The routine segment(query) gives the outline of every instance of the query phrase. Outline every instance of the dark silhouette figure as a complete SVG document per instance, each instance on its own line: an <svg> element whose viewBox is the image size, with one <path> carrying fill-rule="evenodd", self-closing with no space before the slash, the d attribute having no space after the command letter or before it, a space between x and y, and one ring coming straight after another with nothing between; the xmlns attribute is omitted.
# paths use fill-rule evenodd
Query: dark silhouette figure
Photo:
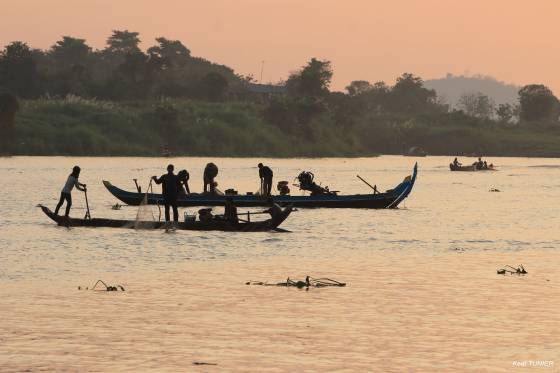
<svg viewBox="0 0 560 373"><path fill-rule="evenodd" d="M19 109L19 104L17 98L12 94L0 92L0 155L12 154L15 143L15 121L16 113Z"/></svg>
<svg viewBox="0 0 560 373"><path fill-rule="evenodd" d="M237 224L239 221L237 210L237 208L234 203L232 197L227 197L225 200L225 207L224 218L228 221Z"/></svg>
<svg viewBox="0 0 560 373"><path fill-rule="evenodd" d="M190 191L188 183L190 176L187 170L181 170L177 175L179 179L181 186L180 190L180 194L190 194Z"/></svg>
<svg viewBox="0 0 560 373"><path fill-rule="evenodd" d="M480 156L478 159L478 162L475 162L475 165L477 169L482 170L484 168L484 164Z"/></svg>
<svg viewBox="0 0 560 373"><path fill-rule="evenodd" d="M204 171L203 177L204 183L204 192L207 192L209 187L209 191L214 195L215 191L217 184L214 180L215 178L218 174L218 167L213 163L208 163L205 168Z"/></svg>
<svg viewBox="0 0 560 373"><path fill-rule="evenodd" d="M167 168L168 173L163 175L159 178L152 176L152 179L158 184L162 184L162 191L164 199L165 212L165 216L166 222L170 222L170 207L174 208L173 209L173 218L174 222L178 222L178 209L177 202L179 191L181 187L181 183L178 176L173 173L174 167L171 163Z"/></svg>
<svg viewBox="0 0 560 373"><path fill-rule="evenodd" d="M81 184L78 180L81 170L79 166L74 166L72 172L68 177L66 182L61 192L59 201L55 209L54 214L58 215L59 210L64 202L66 200L66 205L65 216L68 217L72 203L71 191L75 186L78 190L86 192L86 184Z"/></svg>
<svg viewBox="0 0 560 373"><path fill-rule="evenodd" d="M267 166L265 166L261 163L258 164L259 171L259 175L261 182L261 189L262 193L266 196L270 196L272 188L273 175L273 171Z"/></svg>

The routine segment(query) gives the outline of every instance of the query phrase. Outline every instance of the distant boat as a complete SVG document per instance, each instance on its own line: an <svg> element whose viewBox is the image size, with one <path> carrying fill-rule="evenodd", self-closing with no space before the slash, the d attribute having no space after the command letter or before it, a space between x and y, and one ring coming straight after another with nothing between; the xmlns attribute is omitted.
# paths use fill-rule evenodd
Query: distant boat
<svg viewBox="0 0 560 373"><path fill-rule="evenodd" d="M477 165L460 166L456 166L452 163L450 163L450 170L453 171L460 171L473 172L478 171L497 171L497 169L492 165L491 165L486 168L484 168L480 169L475 166Z"/></svg>
<svg viewBox="0 0 560 373"><path fill-rule="evenodd" d="M426 157L427 155L427 153L423 148L415 146L410 148L409 148L407 152L404 155L403 153L404 156L415 157Z"/></svg>
<svg viewBox="0 0 560 373"><path fill-rule="evenodd" d="M450 170L453 171L465 171L470 172L477 171L476 167L474 165L462 166L457 166L452 163L450 163Z"/></svg>
<svg viewBox="0 0 560 373"><path fill-rule="evenodd" d="M289 195L272 196L275 202L283 206L291 205L295 207L308 208L366 208L375 209L396 208L411 192L417 176L417 166L415 164L412 175L406 177L403 182L383 193L358 194L350 195L338 195L334 194L326 195L293 196ZM202 206L224 206L226 196L206 193L202 194L191 193L179 197L178 205L183 207ZM125 191L113 185L108 181L103 181L106 188L119 200L129 205L140 205L145 195L141 193ZM268 206L268 197L253 195L230 195L236 206L243 207ZM163 198L161 194L147 193L147 204L163 204Z"/></svg>

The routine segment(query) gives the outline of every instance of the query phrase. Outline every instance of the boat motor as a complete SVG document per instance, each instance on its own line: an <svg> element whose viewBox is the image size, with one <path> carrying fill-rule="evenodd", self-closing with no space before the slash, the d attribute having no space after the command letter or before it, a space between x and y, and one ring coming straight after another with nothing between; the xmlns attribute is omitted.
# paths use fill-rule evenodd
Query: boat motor
<svg viewBox="0 0 560 373"><path fill-rule="evenodd" d="M319 185L314 182L314 175L312 172L304 171L299 174L297 178L300 184L299 185L300 190L305 190L311 192L311 196L318 195L336 195L336 191L330 191L328 187L329 186L323 187Z"/></svg>
<svg viewBox="0 0 560 373"><path fill-rule="evenodd" d="M290 194L290 190L288 184L290 183L287 181L279 181L277 185L277 190L279 191L280 195L288 195Z"/></svg>

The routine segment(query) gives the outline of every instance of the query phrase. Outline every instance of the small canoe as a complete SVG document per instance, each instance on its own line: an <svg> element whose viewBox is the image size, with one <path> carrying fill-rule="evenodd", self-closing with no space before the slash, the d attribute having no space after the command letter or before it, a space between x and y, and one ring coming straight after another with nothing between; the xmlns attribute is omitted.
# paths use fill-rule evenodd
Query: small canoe
<svg viewBox="0 0 560 373"><path fill-rule="evenodd" d="M461 166L455 166L452 162L450 165L450 170L453 171L459 171L472 172L477 171L475 165Z"/></svg>
<svg viewBox="0 0 560 373"><path fill-rule="evenodd" d="M210 222L192 221L186 222L179 222L174 224L173 228L179 230L215 231L261 232L274 230L279 231L285 231L278 228L290 214L293 208L287 206L277 218L256 222L240 222L236 224L223 220L219 220L215 219ZM60 226L73 227L96 227L142 229L166 229L170 228L169 223L161 221L146 221L124 220L107 219L99 218L85 219L67 218L63 216L56 215L47 207L40 205L39 206L43 212Z"/></svg>
<svg viewBox="0 0 560 373"><path fill-rule="evenodd" d="M282 206L289 206L304 208L366 208L375 209L396 208L411 192L417 176L417 165L415 165L412 174L408 176L399 184L393 188L383 193L357 194L351 195L316 195L298 196L284 195L272 196L274 202ZM192 193L178 197L178 205L182 207L205 206L224 206L226 196L221 195ZM104 185L112 195L121 201L129 205L139 205L142 201L146 194L144 193L126 191L113 185L108 181L103 181ZM252 195L232 195L233 203L239 207L255 207L268 205L267 197ZM147 204L163 204L163 198L162 194L148 193L147 198Z"/></svg>
<svg viewBox="0 0 560 373"><path fill-rule="evenodd" d="M483 171L497 171L497 169L493 166L488 166L490 167L480 169L475 166L477 165L459 166L455 166L452 162L449 166L451 171L464 171L468 172Z"/></svg>

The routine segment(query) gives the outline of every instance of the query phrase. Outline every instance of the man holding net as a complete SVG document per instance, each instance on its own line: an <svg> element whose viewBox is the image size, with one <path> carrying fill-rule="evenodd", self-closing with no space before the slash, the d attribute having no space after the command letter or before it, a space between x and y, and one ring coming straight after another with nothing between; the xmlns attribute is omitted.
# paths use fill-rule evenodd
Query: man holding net
<svg viewBox="0 0 560 373"><path fill-rule="evenodd" d="M165 216L166 222L170 222L170 207L174 208L173 209L173 218L174 222L178 222L178 207L177 202L179 191L181 187L181 183L179 177L173 173L175 167L171 164L167 166L167 173L158 178L156 176L152 176L152 179L158 184L162 184L162 193L164 198L165 212Z"/></svg>

